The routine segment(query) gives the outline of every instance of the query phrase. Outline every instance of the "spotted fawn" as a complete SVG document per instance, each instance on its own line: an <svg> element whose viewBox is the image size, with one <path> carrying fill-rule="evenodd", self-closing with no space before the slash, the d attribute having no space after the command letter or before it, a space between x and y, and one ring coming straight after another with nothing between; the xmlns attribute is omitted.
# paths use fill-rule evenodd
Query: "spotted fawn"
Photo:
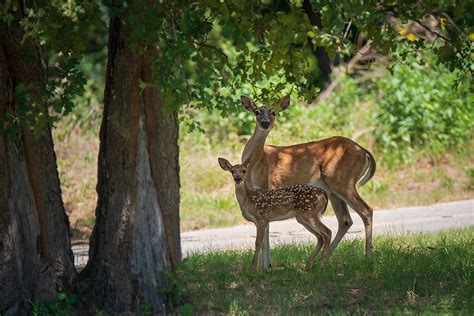
<svg viewBox="0 0 474 316"><path fill-rule="evenodd" d="M311 254L307 261L307 268L311 268L318 253L323 247L323 253L321 259L321 264L325 263L328 259L330 254L329 247L331 240L331 230L321 222L320 217L326 209L328 202L327 194L322 189L306 185L300 184L274 189L256 189L249 187L246 174L247 170L247 164L239 164L233 165L227 160L219 157L218 161L220 166L223 170L228 171L232 174L235 185L235 191L236 197L241 209L243 217L256 225L257 233L254 256L252 262L252 269L257 268L259 254L261 249L264 235L268 228L269 222L288 219L293 217L309 231L317 237L318 241L315 249Z"/></svg>

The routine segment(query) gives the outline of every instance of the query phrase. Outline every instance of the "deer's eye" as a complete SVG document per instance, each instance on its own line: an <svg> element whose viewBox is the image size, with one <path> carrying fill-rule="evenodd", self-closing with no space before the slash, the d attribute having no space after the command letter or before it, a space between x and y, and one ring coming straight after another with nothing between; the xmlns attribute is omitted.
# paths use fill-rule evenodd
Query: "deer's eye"
<svg viewBox="0 0 474 316"><path fill-rule="evenodd" d="M254 111L254 114L257 116L261 114L261 111L257 109L257 110Z"/></svg>
<svg viewBox="0 0 474 316"><path fill-rule="evenodd" d="M271 113L272 116L275 116L276 115L275 111L272 110Z"/></svg>
<svg viewBox="0 0 474 316"><path fill-rule="evenodd" d="M242 173L245 174L246 172L246 170L242 170Z"/></svg>

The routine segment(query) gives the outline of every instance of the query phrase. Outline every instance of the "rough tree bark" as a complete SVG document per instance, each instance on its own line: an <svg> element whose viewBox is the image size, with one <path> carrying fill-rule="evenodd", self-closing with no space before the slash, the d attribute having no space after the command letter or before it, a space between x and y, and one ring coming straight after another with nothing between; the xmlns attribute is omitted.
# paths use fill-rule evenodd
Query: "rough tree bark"
<svg viewBox="0 0 474 316"><path fill-rule="evenodd" d="M72 252L70 248L68 219L62 201L56 161L50 127L42 128L36 136L27 128L22 128L19 137L14 139L0 134L0 314L17 315L27 314L31 308L29 301L34 302L55 297L57 293L69 287L75 274ZM31 39L25 37L21 28L2 24L0 36L0 124L4 124L7 111L14 113L18 111L19 103L15 96L15 89L21 84L27 87L28 93L34 100L39 100L45 88L44 75L39 51ZM47 110L42 106L28 109L36 112Z"/></svg>
<svg viewBox="0 0 474 316"><path fill-rule="evenodd" d="M152 84L152 73L149 63L150 52L140 54L131 46L130 33L122 17L114 17L110 21L108 62L104 104L104 114L100 134L100 145L98 173L98 203L96 211L96 222L90 243L90 261L80 276L90 283L98 302L111 312L136 311L143 303L152 304L155 313L167 312L167 298L158 291L168 283L164 270L174 267L181 255L179 232L179 194L178 129L176 113L165 113L158 86ZM140 82L145 83L146 89L140 89Z"/></svg>

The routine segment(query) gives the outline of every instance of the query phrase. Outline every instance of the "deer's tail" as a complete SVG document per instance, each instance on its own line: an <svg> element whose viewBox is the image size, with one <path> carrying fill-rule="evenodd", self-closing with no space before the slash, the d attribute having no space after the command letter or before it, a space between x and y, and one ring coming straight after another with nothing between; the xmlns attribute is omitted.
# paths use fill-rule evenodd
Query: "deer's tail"
<svg viewBox="0 0 474 316"><path fill-rule="evenodd" d="M363 178L360 180L358 185L359 187L364 185L365 184L374 176L376 169L376 162L372 154L367 150L364 151L366 151L366 155L368 162L368 166L365 172L363 173L365 174Z"/></svg>

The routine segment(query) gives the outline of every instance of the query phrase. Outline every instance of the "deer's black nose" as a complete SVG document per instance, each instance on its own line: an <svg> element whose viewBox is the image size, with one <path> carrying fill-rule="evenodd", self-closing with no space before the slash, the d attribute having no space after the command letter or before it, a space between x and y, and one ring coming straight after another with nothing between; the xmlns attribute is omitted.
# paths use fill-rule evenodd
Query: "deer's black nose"
<svg viewBox="0 0 474 316"><path fill-rule="evenodd" d="M240 177L235 177L234 180L238 185L242 180L242 178Z"/></svg>
<svg viewBox="0 0 474 316"><path fill-rule="evenodd" d="M263 121L259 124L261 124L262 128L266 129L270 126L270 122L268 121Z"/></svg>

